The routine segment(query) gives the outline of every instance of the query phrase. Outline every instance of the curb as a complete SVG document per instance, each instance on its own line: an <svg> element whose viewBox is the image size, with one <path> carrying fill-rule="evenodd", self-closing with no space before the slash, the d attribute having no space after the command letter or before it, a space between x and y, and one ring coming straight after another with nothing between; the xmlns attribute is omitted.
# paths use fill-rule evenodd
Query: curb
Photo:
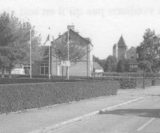
<svg viewBox="0 0 160 133"><path fill-rule="evenodd" d="M52 108L59 106L63 105L61 106L71 104L83 101L98 99L106 97L110 98L108 97L118 96L116 95L107 95L109 96L104 96L92 97L87 99L83 99L76 101L72 101L61 103L59 103L51 105L41 107L37 108L33 108L21 110L13 112L10 112L5 115L10 114L18 114L22 113L35 111L40 110ZM4 114L6 113L1 113Z"/></svg>

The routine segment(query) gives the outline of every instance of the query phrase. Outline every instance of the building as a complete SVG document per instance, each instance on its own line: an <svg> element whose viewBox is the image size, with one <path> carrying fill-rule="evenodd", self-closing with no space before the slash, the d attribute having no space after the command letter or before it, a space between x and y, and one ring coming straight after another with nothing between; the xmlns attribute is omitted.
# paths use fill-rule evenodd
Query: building
<svg viewBox="0 0 160 133"><path fill-rule="evenodd" d="M93 64L93 77L102 76L104 71L102 67L101 68L100 64L94 61Z"/></svg>
<svg viewBox="0 0 160 133"><path fill-rule="evenodd" d="M126 45L124 40L123 37L124 36L121 36L118 42L119 43L114 44L113 49L113 56L116 57L116 58L118 61L126 58L127 45Z"/></svg>
<svg viewBox="0 0 160 133"><path fill-rule="evenodd" d="M56 39L55 40L52 44L52 52L51 74L54 76L66 76L67 74L68 64L69 66L69 72L70 76L91 76L93 71L93 56L92 52L93 46L89 38L85 38L81 36L78 32L76 32L73 25L67 27L67 31L65 32ZM69 61L68 63L68 59L69 57ZM68 48L69 45L69 50Z"/></svg>
<svg viewBox="0 0 160 133"><path fill-rule="evenodd" d="M67 31L60 35L53 41L50 43L52 44L49 49L49 46L43 46L44 54L43 60L35 62L34 63L32 66L32 70L33 76L35 75L48 76L50 72L51 76L64 76L64 78L67 74L67 70L69 65L69 75L72 76L91 76L93 71L93 57L92 52L93 46L89 38L85 38L81 36L78 32L76 32L73 25L67 27ZM50 61L49 60L49 52L50 54ZM68 62L68 58L69 56L69 60ZM49 65L49 61L50 63L50 67ZM50 48L50 52L49 51Z"/></svg>
<svg viewBox="0 0 160 133"><path fill-rule="evenodd" d="M137 71L138 67L137 57L136 48L132 47L129 49L127 49L127 46L124 40L123 36L121 36L118 42L119 43L114 44L113 49L113 55L117 60L118 63L121 59L122 60L126 59L128 62L129 71Z"/></svg>
<svg viewBox="0 0 160 133"><path fill-rule="evenodd" d="M102 65L101 67L100 64L94 61L93 64L93 71L96 73L100 73L104 72Z"/></svg>
<svg viewBox="0 0 160 133"><path fill-rule="evenodd" d="M41 76L45 77L49 75L49 72L53 77L56 76L67 76L67 70L69 66L69 75L72 76L85 76L89 77L92 76L93 70L93 56L92 52L93 46L89 38L82 37L78 32L76 32L73 25L71 25L67 27L67 31L60 35L54 41L50 42L52 46L42 46L43 58L39 60L33 62L32 67L32 75L35 76ZM24 64L20 66L17 66L17 65L13 68L11 73L14 75L29 75L30 73L30 65L28 64ZM50 57L49 55L50 52Z"/></svg>

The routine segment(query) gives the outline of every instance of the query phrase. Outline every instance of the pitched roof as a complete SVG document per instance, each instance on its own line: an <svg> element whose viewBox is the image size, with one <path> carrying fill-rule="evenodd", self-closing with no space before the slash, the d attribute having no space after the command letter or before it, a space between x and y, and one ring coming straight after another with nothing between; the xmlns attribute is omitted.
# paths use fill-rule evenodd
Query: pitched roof
<svg viewBox="0 0 160 133"><path fill-rule="evenodd" d="M114 50L116 48L116 44L114 44L113 46Z"/></svg>
<svg viewBox="0 0 160 133"><path fill-rule="evenodd" d="M96 69L103 69L100 65L100 64L94 61L93 64L93 68Z"/></svg>
<svg viewBox="0 0 160 133"><path fill-rule="evenodd" d="M59 35L59 37L52 42L52 46L56 49L54 54L57 55L55 54L59 55L59 58L63 59L61 60L66 60L68 56L68 44L67 46L68 42L68 38L69 40L69 49L70 53L69 55L71 60L73 59L77 59L81 57L86 55L87 49L86 45L87 46L91 45L92 46L91 42L89 38L85 38L83 37L77 32L72 29L68 29L70 30L65 32L61 35Z"/></svg>
<svg viewBox="0 0 160 133"><path fill-rule="evenodd" d="M118 47L126 47L125 40L124 42L123 36L121 36L118 42Z"/></svg>
<svg viewBox="0 0 160 133"><path fill-rule="evenodd" d="M69 40L71 41L75 41L80 42L78 44L82 46L85 46L91 44L92 46L90 39L89 38L85 38L83 37L77 32L71 29L69 31ZM67 43L68 35L68 31L67 31L61 35L59 35L59 36L56 40L55 38L55 42L56 42L63 39L63 43Z"/></svg>

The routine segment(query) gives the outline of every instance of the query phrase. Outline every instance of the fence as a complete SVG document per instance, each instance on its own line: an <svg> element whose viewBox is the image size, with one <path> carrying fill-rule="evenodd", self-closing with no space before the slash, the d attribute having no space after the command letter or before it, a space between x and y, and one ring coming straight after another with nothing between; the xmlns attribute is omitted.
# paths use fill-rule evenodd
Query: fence
<svg viewBox="0 0 160 133"><path fill-rule="evenodd" d="M125 73L109 72L104 72L102 73L93 73L93 78L99 79L118 80L120 82L121 86L121 88L144 88L148 86L159 85L160 83L160 74L158 73L142 73L144 72L138 73L133 72L131 73Z"/></svg>

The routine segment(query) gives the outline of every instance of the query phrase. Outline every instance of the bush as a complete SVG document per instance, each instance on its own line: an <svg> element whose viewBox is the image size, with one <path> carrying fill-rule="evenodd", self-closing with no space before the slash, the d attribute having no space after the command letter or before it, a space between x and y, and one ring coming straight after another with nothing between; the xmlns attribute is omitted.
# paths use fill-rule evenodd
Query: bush
<svg viewBox="0 0 160 133"><path fill-rule="evenodd" d="M119 80L120 84L120 88L123 89L127 89L136 88L136 79L121 79Z"/></svg>
<svg viewBox="0 0 160 133"><path fill-rule="evenodd" d="M25 84L0 85L0 113L5 113L10 112L27 109L33 108L37 108L41 107L55 104L62 103L89 98L94 97L110 95L115 95L117 92L118 87L119 89L119 85L118 81L94 80L85 80L87 81L67 82L63 82L43 83Z"/></svg>

